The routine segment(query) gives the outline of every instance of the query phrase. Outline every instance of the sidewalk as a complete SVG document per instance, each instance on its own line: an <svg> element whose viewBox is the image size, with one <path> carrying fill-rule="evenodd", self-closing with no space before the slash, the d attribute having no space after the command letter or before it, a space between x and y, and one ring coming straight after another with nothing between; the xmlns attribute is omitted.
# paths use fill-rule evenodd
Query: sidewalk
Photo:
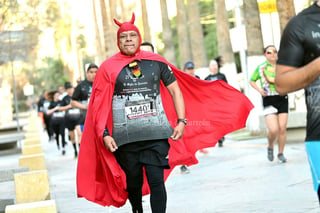
<svg viewBox="0 0 320 213"><path fill-rule="evenodd" d="M320 212L319 205L316 194L313 190L311 176L303 141L296 143L288 143L285 150L285 155L288 159L288 163L268 162L266 154L266 146L267 142L265 138L259 138L237 141L227 137L223 148L209 148L209 154L198 154L199 164L190 167L191 173L182 175L178 167L174 170L166 183L168 198L167 213L274 213L313 213ZM63 157L53 142L49 143L45 133L42 132L42 142L49 176L51 199L56 200L58 211L62 213L98 213L102 212L129 213L131 210L128 202L123 208L103 207L76 196L76 167L77 161L74 157L71 143L66 147L67 154ZM0 168L11 168L18 167L19 154L0 156ZM5 186L0 184L0 199L10 196L14 196L14 184L7 182ZM144 196L144 213L150 213L149 196Z"/></svg>

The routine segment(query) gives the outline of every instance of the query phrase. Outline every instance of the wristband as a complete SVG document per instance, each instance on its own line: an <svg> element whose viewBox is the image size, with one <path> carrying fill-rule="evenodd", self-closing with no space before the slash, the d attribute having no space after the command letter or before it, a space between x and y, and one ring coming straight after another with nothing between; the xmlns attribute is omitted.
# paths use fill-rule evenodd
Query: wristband
<svg viewBox="0 0 320 213"><path fill-rule="evenodd" d="M110 135L108 130L109 129L105 128L103 134L103 138Z"/></svg>
<svg viewBox="0 0 320 213"><path fill-rule="evenodd" d="M187 119L183 118L179 118L177 121L177 125L179 122L183 122L186 126L187 124Z"/></svg>

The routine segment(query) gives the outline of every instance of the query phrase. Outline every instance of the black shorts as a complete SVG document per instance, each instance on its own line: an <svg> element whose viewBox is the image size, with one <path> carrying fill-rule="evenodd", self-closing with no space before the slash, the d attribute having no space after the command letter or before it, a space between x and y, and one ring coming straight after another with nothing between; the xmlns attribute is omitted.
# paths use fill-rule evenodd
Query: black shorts
<svg viewBox="0 0 320 213"><path fill-rule="evenodd" d="M75 128L75 126L80 125L80 120L79 116L78 118L71 118L65 117L65 126L69 131L73 131Z"/></svg>
<svg viewBox="0 0 320 213"><path fill-rule="evenodd" d="M277 109L277 114L282 113L288 113L288 96L286 95L284 96L277 95L273 96L267 96L263 98L263 103L264 109L265 109L271 106Z"/></svg>
<svg viewBox="0 0 320 213"><path fill-rule="evenodd" d="M136 142L131 143L120 146L114 154L118 162L122 167L127 167L125 166L131 167L127 164L135 164L139 163L143 165L152 165L162 167L166 169L170 168L168 160L168 154L170 146L168 139L159 139L161 140L156 140Z"/></svg>

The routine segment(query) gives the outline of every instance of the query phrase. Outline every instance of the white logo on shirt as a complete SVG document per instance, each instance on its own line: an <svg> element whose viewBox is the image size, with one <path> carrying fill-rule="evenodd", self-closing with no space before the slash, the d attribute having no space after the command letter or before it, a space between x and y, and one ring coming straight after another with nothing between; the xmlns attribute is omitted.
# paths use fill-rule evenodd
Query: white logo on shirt
<svg viewBox="0 0 320 213"><path fill-rule="evenodd" d="M313 39L320 38L320 32L316 32L312 31L312 37L315 38Z"/></svg>

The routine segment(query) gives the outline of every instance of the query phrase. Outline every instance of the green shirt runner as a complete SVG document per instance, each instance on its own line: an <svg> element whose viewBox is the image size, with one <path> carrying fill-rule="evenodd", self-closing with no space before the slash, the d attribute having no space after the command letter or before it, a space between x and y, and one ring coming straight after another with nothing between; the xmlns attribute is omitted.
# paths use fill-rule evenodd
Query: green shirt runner
<svg viewBox="0 0 320 213"><path fill-rule="evenodd" d="M257 66L257 67L251 76L250 80L255 82L258 80L260 80L261 89L262 87L268 94L266 95L271 96L278 95L278 93L275 88L274 83L271 83L270 80L274 79L275 75L275 71L273 66L269 63L266 61L261 64ZM267 79L268 77L269 81Z"/></svg>

